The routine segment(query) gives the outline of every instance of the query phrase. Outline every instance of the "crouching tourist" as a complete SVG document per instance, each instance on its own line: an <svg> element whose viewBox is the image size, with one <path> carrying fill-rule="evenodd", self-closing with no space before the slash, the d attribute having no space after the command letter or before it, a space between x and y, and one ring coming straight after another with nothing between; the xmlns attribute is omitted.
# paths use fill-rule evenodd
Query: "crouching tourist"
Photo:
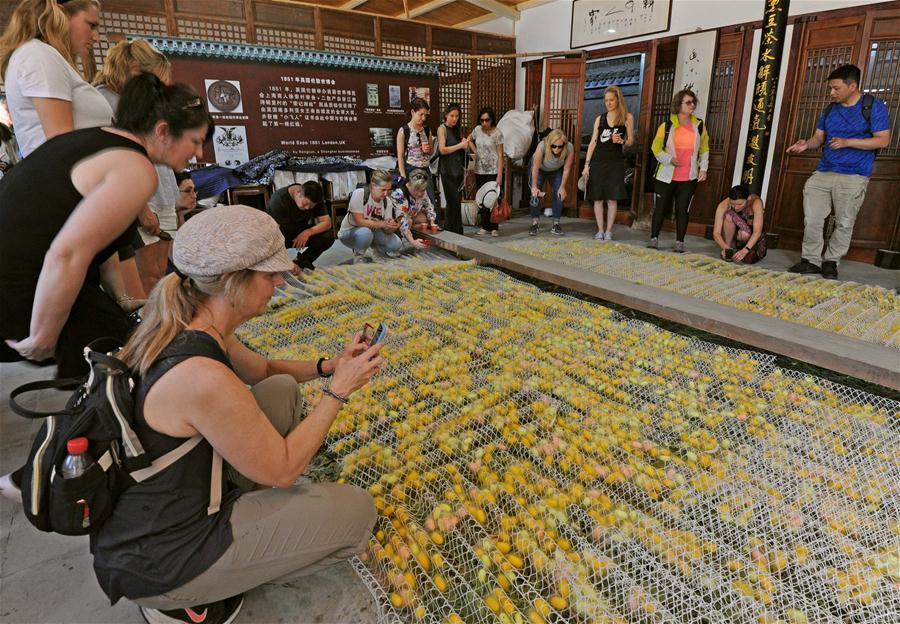
<svg viewBox="0 0 900 624"><path fill-rule="evenodd" d="M232 333L240 324L264 312L282 273L292 268L279 227L268 215L251 207L235 206L205 210L186 223L175 240L173 257L177 272L164 277L143 309L143 321L123 350L122 357L140 378L135 391L135 429L151 459L157 459L198 435L199 443L164 470L124 491L111 516L93 537L94 568L101 586L113 603L124 597L137 603L147 623L231 623L243 603L243 592L275 579L282 581L314 572L364 551L377 515L370 494L354 486L329 483L293 485L321 445L332 422L349 395L365 385L381 366L380 345L368 346L359 333L337 358L314 361L271 361L242 345ZM304 414L297 384L321 377L330 377L319 402L309 414Z"/></svg>

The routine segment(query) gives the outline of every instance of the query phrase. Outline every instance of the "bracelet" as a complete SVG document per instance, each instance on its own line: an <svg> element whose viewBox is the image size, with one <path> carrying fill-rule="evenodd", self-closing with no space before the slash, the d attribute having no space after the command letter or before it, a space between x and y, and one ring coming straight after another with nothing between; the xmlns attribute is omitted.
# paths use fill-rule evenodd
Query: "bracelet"
<svg viewBox="0 0 900 624"><path fill-rule="evenodd" d="M342 403L346 404L349 400L348 398L337 394L331 390L329 385L327 385L321 390L324 394Z"/></svg>
<svg viewBox="0 0 900 624"><path fill-rule="evenodd" d="M322 366L323 362L331 358L320 357L316 364L316 369L319 376L323 378L331 377L333 375L333 371L328 373L324 372Z"/></svg>

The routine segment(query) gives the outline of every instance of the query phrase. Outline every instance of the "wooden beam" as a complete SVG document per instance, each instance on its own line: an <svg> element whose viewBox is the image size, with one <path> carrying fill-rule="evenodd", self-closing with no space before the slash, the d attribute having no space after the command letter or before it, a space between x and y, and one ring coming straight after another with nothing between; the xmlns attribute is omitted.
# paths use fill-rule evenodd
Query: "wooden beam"
<svg viewBox="0 0 900 624"><path fill-rule="evenodd" d="M457 0L432 0L410 10L409 12L408 18L415 18L447 5ZM405 17L403 13L402 13L400 13L394 16L400 18Z"/></svg>
<svg viewBox="0 0 900 624"><path fill-rule="evenodd" d="M513 251L493 244L446 232L435 235L416 235L433 239L435 245L461 256L506 269L688 326L706 331L748 345L854 377L895 390L900 390L900 360L895 349L795 323L645 285Z"/></svg>
<svg viewBox="0 0 900 624"><path fill-rule="evenodd" d="M504 4L496 0L464 0L467 2L490 12L494 14L495 17L504 17L516 21L520 18L520 13L517 9Z"/></svg>
<svg viewBox="0 0 900 624"><path fill-rule="evenodd" d="M366 3L369 0L349 0L338 7L343 10L352 10L361 5Z"/></svg>
<svg viewBox="0 0 900 624"><path fill-rule="evenodd" d="M491 20L499 18L496 14L488 13L487 14L461 22L455 23L451 25L452 28L461 29L467 29Z"/></svg>

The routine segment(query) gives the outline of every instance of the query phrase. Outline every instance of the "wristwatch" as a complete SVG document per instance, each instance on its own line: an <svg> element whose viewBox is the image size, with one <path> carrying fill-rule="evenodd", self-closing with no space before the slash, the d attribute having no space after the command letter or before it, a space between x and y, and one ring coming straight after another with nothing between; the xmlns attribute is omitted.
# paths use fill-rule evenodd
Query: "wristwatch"
<svg viewBox="0 0 900 624"><path fill-rule="evenodd" d="M333 375L333 371L328 373L325 372L322 367L323 362L329 359L325 357L320 357L316 364L316 369L319 377L330 377Z"/></svg>

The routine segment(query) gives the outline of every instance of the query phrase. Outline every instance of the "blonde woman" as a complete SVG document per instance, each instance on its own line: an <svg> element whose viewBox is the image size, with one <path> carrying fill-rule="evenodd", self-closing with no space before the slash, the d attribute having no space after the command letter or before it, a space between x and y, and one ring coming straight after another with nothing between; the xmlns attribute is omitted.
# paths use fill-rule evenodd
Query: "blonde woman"
<svg viewBox="0 0 900 624"><path fill-rule="evenodd" d="M592 200L598 230L594 240L612 240L612 230L616 217L619 200L628 199L624 180L625 170L623 148L632 145L634 140L634 120L632 114L628 112L626 103L619 86L611 86L605 90L604 100L607 111L595 119L591 140L586 155L586 163L581 175L587 176L586 199ZM605 228L603 206L605 200L607 205Z"/></svg>
<svg viewBox="0 0 900 624"><path fill-rule="evenodd" d="M552 216L554 223L551 229L551 233L558 236L564 236L560 223L563 202L566 197L565 187L570 174L574 157L574 147L561 129L553 129L537 147L529 167L530 179L532 224L528 234L532 236L537 236L540 213L540 199L545 194L542 189L546 180L550 181L552 193Z"/></svg>
<svg viewBox="0 0 900 624"><path fill-rule="evenodd" d="M389 198L392 208L392 214L396 216L399 223L399 236L415 249L426 249L427 244L413 237L412 228L416 226L427 227L433 232L439 231L435 221L436 215L433 203L427 195L429 173L419 170L412 172L405 188L398 188L390 193Z"/></svg>
<svg viewBox="0 0 900 624"><path fill-rule="evenodd" d="M155 165L158 181L156 192L139 216L140 227L132 245L136 266L134 273L138 279L136 284L131 284L129 254L129 249L119 251L126 280L126 288L129 293L148 293L165 274L172 240L178 227L175 207L179 197L179 188L173 170L165 165ZM109 50L104 65L93 81L94 85L109 103L114 112L118 106L119 96L127 81L138 73L149 72L168 85L171 81L171 62L160 52L142 38L131 41L121 41ZM138 294L142 299L147 294Z"/></svg>
<svg viewBox="0 0 900 624"><path fill-rule="evenodd" d="M111 515L93 537L94 568L99 584L113 603L123 597L138 603L143 619L152 624L187 622L225 623L233 622L243 602L243 593L273 580L288 581L364 552L377 516L372 497L365 490L349 484L325 483L295 484L323 442L334 420L353 392L365 386L382 365L381 344L369 346L359 332L338 355L305 361L269 359L243 345L234 334L238 326L265 311L275 289L292 266L278 225L266 213L243 205L206 210L187 222L175 243L173 259L178 272L166 276L152 293L140 325L120 355L140 378L135 388L135 425L148 456L156 460L192 438L199 440L191 450L160 473L123 491ZM297 385L326 377L315 406L308 410Z"/></svg>
<svg viewBox="0 0 900 624"><path fill-rule="evenodd" d="M375 170L371 176L370 182L365 188L357 188L350 197L347 213L343 219L339 233L339 239L346 246L353 250L353 264L373 261L367 254L367 250L373 246L389 257L399 257L402 243L396 232L400 229L400 222L394 217L393 209L388 197L392 186L392 174L386 170Z"/></svg>
<svg viewBox="0 0 900 624"><path fill-rule="evenodd" d="M48 139L75 129L108 125L112 118L112 109L100 93L85 81L76 68L76 58L90 58L94 44L99 41L100 3L96 0L69 0L61 4L55 0L22 0L14 11L0 42L0 71L3 75L10 111L15 123L17 137L23 157L27 156Z"/></svg>

